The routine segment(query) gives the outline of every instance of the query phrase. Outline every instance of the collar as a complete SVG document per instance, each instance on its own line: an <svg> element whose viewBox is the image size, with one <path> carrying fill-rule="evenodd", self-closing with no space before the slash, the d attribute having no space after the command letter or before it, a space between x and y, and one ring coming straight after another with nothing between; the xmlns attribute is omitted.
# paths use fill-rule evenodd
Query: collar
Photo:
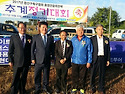
<svg viewBox="0 0 125 94"><path fill-rule="evenodd" d="M41 36L45 36L42 34L41 32ZM47 37L47 34L44 35Z"/></svg>
<svg viewBox="0 0 125 94"><path fill-rule="evenodd" d="M78 39L78 35L76 35L76 38L80 41L87 36L84 35L82 36L81 40Z"/></svg>
<svg viewBox="0 0 125 94"><path fill-rule="evenodd" d="M99 38L99 36L97 34L97 39L104 39L103 38L103 34L101 38Z"/></svg>
<svg viewBox="0 0 125 94"><path fill-rule="evenodd" d="M61 43L64 42L65 44L66 40L62 41L61 39Z"/></svg>
<svg viewBox="0 0 125 94"><path fill-rule="evenodd" d="M23 35L24 37L25 39L26 35L27 34L22 35L22 34L19 33L20 39Z"/></svg>

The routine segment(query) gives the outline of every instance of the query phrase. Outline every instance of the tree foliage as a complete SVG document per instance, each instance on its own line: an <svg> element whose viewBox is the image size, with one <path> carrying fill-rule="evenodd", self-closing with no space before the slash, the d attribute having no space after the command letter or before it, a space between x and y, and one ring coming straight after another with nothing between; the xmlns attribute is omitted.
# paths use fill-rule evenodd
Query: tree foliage
<svg viewBox="0 0 125 94"><path fill-rule="evenodd" d="M91 17L89 21L90 21L89 24L90 26L94 26L98 24L102 24L104 27L108 29L109 25L110 12L110 8L97 8L97 12ZM113 10L111 12L111 28L115 28L115 27L119 26L120 17L119 16L117 12Z"/></svg>

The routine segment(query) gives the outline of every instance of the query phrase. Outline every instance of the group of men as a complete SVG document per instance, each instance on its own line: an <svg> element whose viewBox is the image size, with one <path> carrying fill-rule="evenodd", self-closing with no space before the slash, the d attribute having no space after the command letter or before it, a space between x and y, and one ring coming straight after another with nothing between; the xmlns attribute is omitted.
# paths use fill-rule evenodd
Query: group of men
<svg viewBox="0 0 125 94"><path fill-rule="evenodd" d="M68 68L72 66L72 87L71 94L76 94L79 90L80 94L84 94L85 92L85 87L87 68L91 68L90 84L91 88L91 92L92 94L96 92L95 79L97 71L99 71L99 91L101 94L105 94L104 86L105 82L104 77L105 79L105 67L109 65L110 53L109 39L103 35L103 26L99 24L96 28L97 35L94 36L90 38L84 35L84 29L83 25L77 25L76 28L76 34L72 39L71 41L66 39L67 35L67 32L63 30L64 31L60 31L60 40L59 40L54 43L54 38L50 35L47 34L48 23L46 22L40 22L39 25L39 29L40 33L32 37L26 34L26 25L22 22L18 23L18 28L19 34L12 35L10 39L10 42L8 55L9 65L12 66L14 71L13 76L13 81L11 87L11 94L17 94L19 90L20 94L26 94L25 86L29 67L31 63L35 64L35 73L34 77L35 81L35 94L39 94L42 92L46 92L47 94L51 94L52 92L50 88L49 87L49 75L51 63L55 61L56 75L55 91L57 93L61 93L66 94L66 89ZM41 88L41 74L43 71L43 78L42 91Z"/></svg>

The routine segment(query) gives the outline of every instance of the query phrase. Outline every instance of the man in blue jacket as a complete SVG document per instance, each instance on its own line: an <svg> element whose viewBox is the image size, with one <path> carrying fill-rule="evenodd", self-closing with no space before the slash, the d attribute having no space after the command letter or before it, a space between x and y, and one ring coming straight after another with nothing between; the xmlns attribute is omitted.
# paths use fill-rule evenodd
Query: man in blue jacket
<svg viewBox="0 0 125 94"><path fill-rule="evenodd" d="M87 68L91 67L90 66L91 61L92 63L92 53L93 49L92 44L90 38L86 37L84 34L84 30L83 25L77 25L76 28L76 33L77 35L73 37L71 41L72 41L73 48L72 61L72 89L71 93L74 94L76 94L77 90L80 89L80 94L84 94L85 93L84 89L85 91L85 83Z"/></svg>

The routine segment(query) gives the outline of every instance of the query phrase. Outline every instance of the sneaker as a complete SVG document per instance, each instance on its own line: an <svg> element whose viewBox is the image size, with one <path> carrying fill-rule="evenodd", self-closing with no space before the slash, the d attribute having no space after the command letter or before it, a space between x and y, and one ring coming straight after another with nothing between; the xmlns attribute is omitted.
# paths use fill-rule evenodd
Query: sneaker
<svg viewBox="0 0 125 94"><path fill-rule="evenodd" d="M85 94L85 93L84 89L80 89L80 94Z"/></svg>
<svg viewBox="0 0 125 94"><path fill-rule="evenodd" d="M78 89L72 89L71 94L76 94L77 90Z"/></svg>

